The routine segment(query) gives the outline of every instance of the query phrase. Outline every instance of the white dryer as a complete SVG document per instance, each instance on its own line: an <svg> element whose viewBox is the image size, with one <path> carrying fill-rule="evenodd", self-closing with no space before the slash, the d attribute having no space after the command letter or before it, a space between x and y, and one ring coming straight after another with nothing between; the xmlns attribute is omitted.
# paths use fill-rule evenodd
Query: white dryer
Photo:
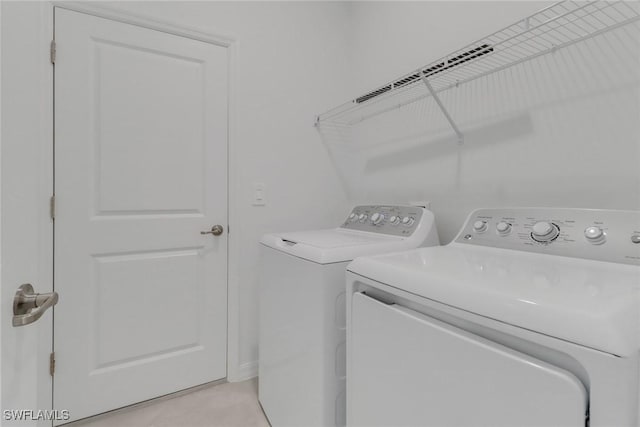
<svg viewBox="0 0 640 427"><path fill-rule="evenodd" d="M357 258L347 269L348 330L347 395L347 426L490 426L635 427L639 426L640 338L640 212L535 208L531 209L483 209L472 212L456 239L448 245L374 257Z"/></svg>
<svg viewBox="0 0 640 427"><path fill-rule="evenodd" d="M340 227L332 229L273 234L266 235L261 239L262 255L260 277L259 400L272 426L340 426L345 424L345 398L346 353L345 344L346 314L345 273L346 265L357 256L384 253L440 244L432 212L422 207L410 206L356 206Z"/></svg>

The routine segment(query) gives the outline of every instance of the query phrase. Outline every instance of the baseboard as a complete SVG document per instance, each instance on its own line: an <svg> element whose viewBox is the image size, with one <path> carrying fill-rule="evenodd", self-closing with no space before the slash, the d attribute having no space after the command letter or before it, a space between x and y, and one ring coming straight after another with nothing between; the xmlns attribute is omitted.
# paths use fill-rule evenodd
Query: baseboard
<svg viewBox="0 0 640 427"><path fill-rule="evenodd" d="M230 382L238 382L250 379L256 377L258 374L258 361L253 361L242 364L236 368L234 373L230 369L227 376L227 380Z"/></svg>

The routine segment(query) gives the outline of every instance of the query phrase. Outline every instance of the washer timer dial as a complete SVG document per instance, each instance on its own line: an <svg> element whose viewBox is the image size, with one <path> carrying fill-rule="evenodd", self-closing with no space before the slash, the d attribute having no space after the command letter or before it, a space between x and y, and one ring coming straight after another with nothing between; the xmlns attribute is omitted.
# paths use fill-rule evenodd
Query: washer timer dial
<svg viewBox="0 0 640 427"><path fill-rule="evenodd" d="M558 237L559 233L559 228L555 224L545 221L541 221L534 224L531 234L532 239L538 242L543 243L548 243L554 240Z"/></svg>

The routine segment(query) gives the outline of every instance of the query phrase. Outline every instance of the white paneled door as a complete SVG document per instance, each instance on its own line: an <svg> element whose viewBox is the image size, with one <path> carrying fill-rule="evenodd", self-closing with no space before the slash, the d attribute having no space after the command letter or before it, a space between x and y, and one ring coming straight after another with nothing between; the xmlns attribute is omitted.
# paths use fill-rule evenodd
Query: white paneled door
<svg viewBox="0 0 640 427"><path fill-rule="evenodd" d="M55 36L57 51L55 66L55 289L61 296L54 315L54 347L57 361L54 379L54 408L67 409L74 420L226 377L227 289L227 48L213 44L72 11L55 8ZM201 234L219 223L224 229L223 234Z"/></svg>

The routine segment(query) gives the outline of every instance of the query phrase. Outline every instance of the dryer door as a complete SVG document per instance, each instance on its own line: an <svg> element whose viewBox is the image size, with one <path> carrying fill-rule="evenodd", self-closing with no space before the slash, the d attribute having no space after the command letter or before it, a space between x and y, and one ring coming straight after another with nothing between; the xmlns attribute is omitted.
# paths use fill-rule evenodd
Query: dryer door
<svg viewBox="0 0 640 427"><path fill-rule="evenodd" d="M584 426L588 405L587 394L581 382L569 372L398 305L388 305L358 292L353 296L351 310L351 330L349 334L349 369L347 373L347 417L349 426L484 426L499 427Z"/></svg>

